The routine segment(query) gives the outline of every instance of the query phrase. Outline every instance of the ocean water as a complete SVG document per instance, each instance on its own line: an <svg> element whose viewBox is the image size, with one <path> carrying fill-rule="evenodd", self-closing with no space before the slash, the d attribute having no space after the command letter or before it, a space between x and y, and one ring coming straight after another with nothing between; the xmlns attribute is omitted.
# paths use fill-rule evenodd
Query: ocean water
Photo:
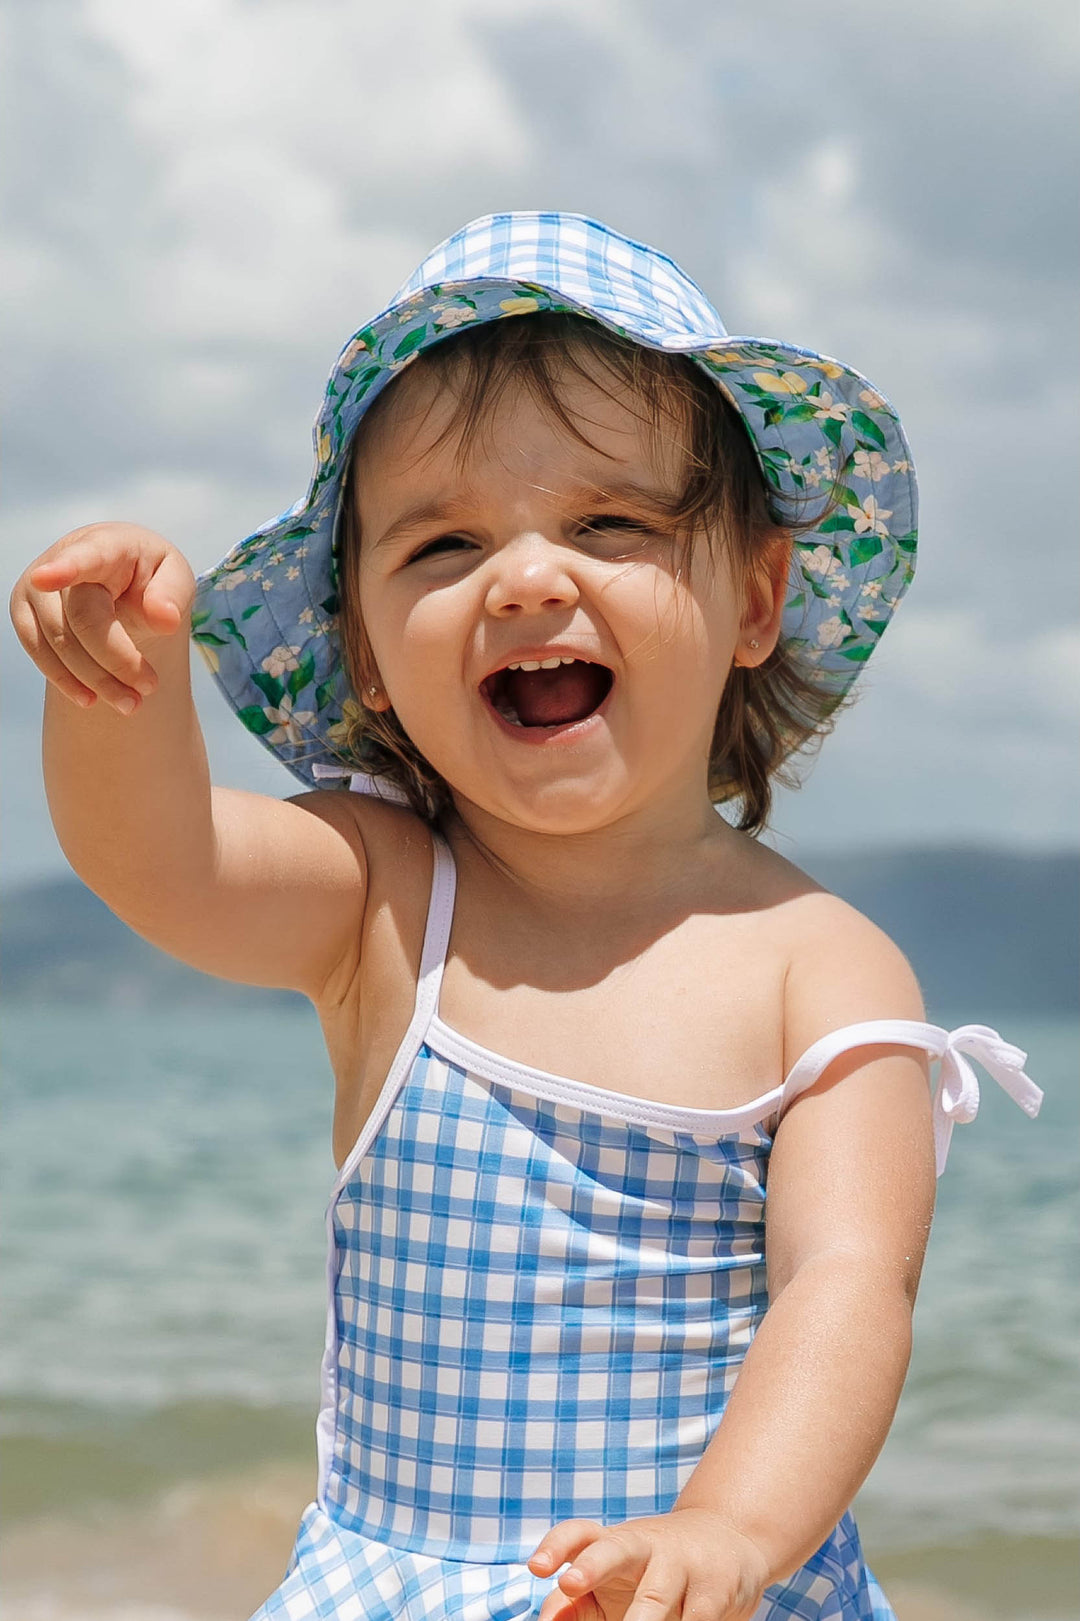
<svg viewBox="0 0 1080 1621"><path fill-rule="evenodd" d="M329 1144L333 1082L313 1010L264 1014L89 1011L42 1005L5 1010L3 1044L5 1229L0 1384L9 1615L23 1621L183 1621L187 1617L243 1617L280 1577L299 1512L314 1490L314 1427L325 1310L324 1206L334 1176ZM1029 1053L1028 1071L1047 1094L1039 1119L1029 1121L983 1072L980 1117L955 1131L916 1310L914 1357L892 1433L855 1506L869 1558L904 1615L1066 1616L1075 1612L1080 1408L1076 1402L1080 1020L1003 1016L984 1009L932 1014L939 1023L990 1022Z"/></svg>

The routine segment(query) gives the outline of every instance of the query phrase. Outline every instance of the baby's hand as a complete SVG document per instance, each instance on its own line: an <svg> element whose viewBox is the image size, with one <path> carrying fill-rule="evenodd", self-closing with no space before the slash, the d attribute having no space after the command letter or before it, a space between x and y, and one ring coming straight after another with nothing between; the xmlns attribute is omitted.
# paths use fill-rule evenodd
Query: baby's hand
<svg viewBox="0 0 1080 1621"><path fill-rule="evenodd" d="M575 1561L559 1578L559 1589L546 1597L537 1621L746 1621L754 1612L769 1578L765 1556L755 1544L728 1526L715 1515L700 1509L682 1509L657 1517L639 1519L606 1528L587 1520L569 1520L553 1528L543 1539L527 1564L535 1576L549 1574L567 1560Z"/></svg>
<svg viewBox="0 0 1080 1621"><path fill-rule="evenodd" d="M10 614L21 643L51 684L76 704L89 708L99 695L121 713L130 713L157 685L157 673L139 649L176 632L195 592L195 576L183 555L160 536L136 524L98 523L71 531L52 546L20 576L10 598Z"/></svg>

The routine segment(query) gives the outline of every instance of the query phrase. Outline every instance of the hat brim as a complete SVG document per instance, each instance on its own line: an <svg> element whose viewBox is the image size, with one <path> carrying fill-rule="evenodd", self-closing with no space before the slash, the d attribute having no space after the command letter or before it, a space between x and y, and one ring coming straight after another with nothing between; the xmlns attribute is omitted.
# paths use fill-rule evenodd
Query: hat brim
<svg viewBox="0 0 1080 1621"><path fill-rule="evenodd" d="M335 366L315 428L315 467L306 497L240 542L223 560L197 578L191 636L225 696L247 728L306 786L321 786L315 767L362 770L364 763L348 753L346 739L359 705L340 659L335 558L340 489L349 446L359 421L385 387L424 351L470 325L546 311L583 315L650 349L689 356L715 381L741 416L776 499L803 515L819 494L823 517L796 537L781 635L791 651L827 679L838 698L848 690L877 644L914 573L918 492L909 450L896 411L864 377L839 361L783 342L728 335L699 292L697 296L714 321L681 330L665 310L661 322L593 297L587 303L540 282L484 276L408 289L345 346Z"/></svg>

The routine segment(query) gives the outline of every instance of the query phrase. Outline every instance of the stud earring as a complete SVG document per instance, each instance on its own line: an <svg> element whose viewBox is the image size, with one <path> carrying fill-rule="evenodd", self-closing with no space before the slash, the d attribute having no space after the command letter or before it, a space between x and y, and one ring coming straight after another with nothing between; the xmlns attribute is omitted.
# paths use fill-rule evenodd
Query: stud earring
<svg viewBox="0 0 1080 1621"><path fill-rule="evenodd" d="M378 693L378 688L374 685L370 685L368 690L370 695L374 696Z"/></svg>
<svg viewBox="0 0 1080 1621"><path fill-rule="evenodd" d="M754 639L749 642L750 649L757 649L759 646L759 641L756 639Z"/></svg>

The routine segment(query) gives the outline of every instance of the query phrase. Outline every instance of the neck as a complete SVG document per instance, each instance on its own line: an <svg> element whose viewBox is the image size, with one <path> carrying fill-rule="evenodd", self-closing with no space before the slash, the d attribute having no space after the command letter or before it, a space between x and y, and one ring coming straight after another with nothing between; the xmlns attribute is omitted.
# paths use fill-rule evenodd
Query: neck
<svg viewBox="0 0 1080 1621"><path fill-rule="evenodd" d="M466 838L506 880L522 891L539 910L555 909L563 916L590 912L604 905L625 903L627 897L692 897L700 880L702 859L736 861L746 839L717 813L706 796L657 801L589 831L563 834L532 830L503 820L460 795L454 795L455 820Z"/></svg>

